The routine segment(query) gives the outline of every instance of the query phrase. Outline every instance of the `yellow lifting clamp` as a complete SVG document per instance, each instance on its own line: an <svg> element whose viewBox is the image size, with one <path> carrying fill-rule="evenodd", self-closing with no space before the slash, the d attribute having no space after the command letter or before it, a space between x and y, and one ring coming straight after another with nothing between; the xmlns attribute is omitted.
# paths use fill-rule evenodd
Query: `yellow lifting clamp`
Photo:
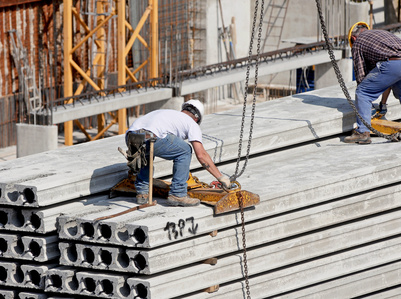
<svg viewBox="0 0 401 299"><path fill-rule="evenodd" d="M400 133L401 131L401 123L395 122L396 121L391 121L384 119L376 117L371 119L371 126L378 131L384 134L393 135L391 134Z"/></svg>
<svg viewBox="0 0 401 299"><path fill-rule="evenodd" d="M221 189L214 185L209 185L200 181L190 173L189 178L187 181L188 189L188 196L192 198L198 198L203 203L214 207L214 213L215 215L237 210L241 208L251 207L260 203L260 196L245 190L241 190L241 185L237 182L232 182L238 187L231 189ZM136 192L134 184L135 180L135 175L129 170L128 177L113 187L110 192L110 197L113 197L118 194L122 193L135 194ZM153 195L163 198L167 198L171 183L170 182L158 179L153 179Z"/></svg>

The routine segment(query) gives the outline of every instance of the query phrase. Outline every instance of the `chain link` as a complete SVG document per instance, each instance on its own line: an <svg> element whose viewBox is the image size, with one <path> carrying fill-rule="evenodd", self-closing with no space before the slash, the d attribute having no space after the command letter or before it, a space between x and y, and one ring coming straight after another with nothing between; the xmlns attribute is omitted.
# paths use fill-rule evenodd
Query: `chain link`
<svg viewBox="0 0 401 299"><path fill-rule="evenodd" d="M241 212L242 233L243 253L243 261L244 273L246 289L247 298L250 299L250 289L248 275L247 257L246 236L245 227L244 212L243 201L243 197L241 192L237 192L237 195L240 208Z"/></svg>
<svg viewBox="0 0 401 299"><path fill-rule="evenodd" d="M242 146L246 113L247 100L249 80L250 67L252 62L252 56L253 42L255 34L255 31L259 2L260 1L256 0L252 28L249 51L248 56L246 76L244 92L244 100L239 141L237 162L236 164L235 173L232 177L232 180L235 180L243 174L246 168L249 158L250 151L251 145L255 111L256 105L256 93L258 77L258 67L260 55L261 35L262 32L263 20L264 0L261 1L260 20L258 29L258 33L257 54L255 65L255 86L253 92L253 98L252 107L251 118L247 148L246 156L242 170L239 173L239 166L241 158Z"/></svg>
<svg viewBox="0 0 401 299"><path fill-rule="evenodd" d="M329 40L327 30L323 16L320 0L316 0L316 5L318 10L320 21L321 27L325 40L329 54L330 59L335 72L337 77L338 82L348 102L357 116L362 122L365 126L378 136L387 139L391 141L400 141L400 134L396 133L391 135L387 135L380 132L375 129L360 115L351 99L340 70L337 64L333 50L333 47Z"/></svg>
<svg viewBox="0 0 401 299"><path fill-rule="evenodd" d="M263 23L264 0L261 1L260 20L258 30L257 55L255 66L255 86L253 92L253 97L251 117L248 142L246 156L242 170L239 173L239 166L241 158L242 147L242 143L244 132L244 128L246 112L250 68L252 61L253 39L254 41L256 23L259 4L259 0L255 0L255 4L254 15L252 27L250 43L248 56L244 95L244 101L242 115L240 134L238 150L238 156L235 170L235 174L231 177L231 181L236 181L237 178L242 175L246 168L249 158L252 136L256 103L256 90L258 78L258 66L260 55L261 36ZM246 243L246 237L243 202L243 197L241 192L237 192L237 195L241 213L242 234L243 250L243 264L247 298L250 299L250 290L248 274Z"/></svg>

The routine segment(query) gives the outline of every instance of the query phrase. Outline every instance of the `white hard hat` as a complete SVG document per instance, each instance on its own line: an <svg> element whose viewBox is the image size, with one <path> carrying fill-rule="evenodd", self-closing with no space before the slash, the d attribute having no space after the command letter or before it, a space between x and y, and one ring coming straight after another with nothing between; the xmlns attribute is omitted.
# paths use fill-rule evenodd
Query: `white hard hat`
<svg viewBox="0 0 401 299"><path fill-rule="evenodd" d="M196 122L200 125L203 118L204 112L204 108L203 104L199 100L193 99L183 103L182 108L182 110L187 110L191 112L197 119L198 117L198 122ZM191 111L191 107L192 109L194 111Z"/></svg>

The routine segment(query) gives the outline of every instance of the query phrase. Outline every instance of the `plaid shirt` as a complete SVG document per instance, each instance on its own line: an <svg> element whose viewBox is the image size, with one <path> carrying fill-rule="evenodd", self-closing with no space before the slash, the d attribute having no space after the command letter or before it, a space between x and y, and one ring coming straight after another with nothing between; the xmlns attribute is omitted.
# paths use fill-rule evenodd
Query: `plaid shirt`
<svg viewBox="0 0 401 299"><path fill-rule="evenodd" d="M356 79L358 85L370 71L375 67L377 62L386 60L392 57L401 57L401 39L388 31L380 30L367 30L359 34L352 47L352 54Z"/></svg>

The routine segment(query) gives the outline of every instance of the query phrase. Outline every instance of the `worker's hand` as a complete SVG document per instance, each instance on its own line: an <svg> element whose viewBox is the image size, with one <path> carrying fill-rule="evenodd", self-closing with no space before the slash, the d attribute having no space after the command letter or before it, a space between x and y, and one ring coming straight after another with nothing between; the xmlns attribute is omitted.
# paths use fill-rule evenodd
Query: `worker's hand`
<svg viewBox="0 0 401 299"><path fill-rule="evenodd" d="M217 178L219 182L223 185L223 187L227 189L231 189L231 185L232 185L229 177L225 175L220 176L222 177Z"/></svg>

